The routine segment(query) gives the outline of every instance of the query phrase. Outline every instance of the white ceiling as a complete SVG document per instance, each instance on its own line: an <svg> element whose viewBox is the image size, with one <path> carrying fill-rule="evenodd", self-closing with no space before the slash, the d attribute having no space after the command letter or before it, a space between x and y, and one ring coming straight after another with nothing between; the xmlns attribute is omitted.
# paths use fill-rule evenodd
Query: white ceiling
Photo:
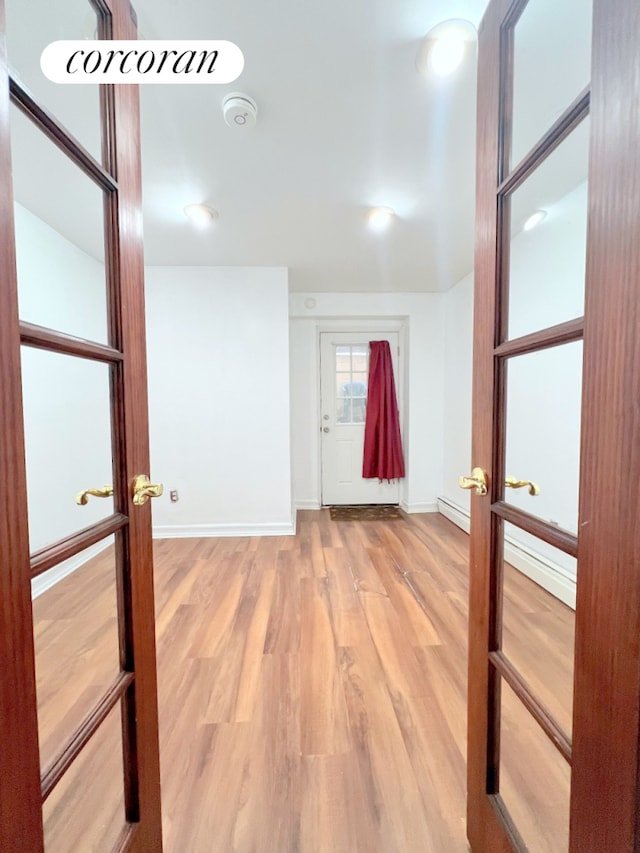
<svg viewBox="0 0 640 853"><path fill-rule="evenodd" d="M147 262L154 264L280 265L289 267L292 290L414 291L446 289L464 275L471 267L474 184L475 52L472 48L460 73L450 79L430 80L416 74L414 62L420 38L435 24L455 14L479 22L486 0L348 0L302 3L298 0L230 0L216 4L202 0L137 0L141 34L149 38L202 36L228 39L241 46L246 66L239 80L229 86L145 87L142 94L144 206ZM244 132L224 124L220 104L230 91L244 91L259 103L257 128ZM216 227L204 233L194 231L181 213L185 203L207 201L221 212ZM372 234L365 225L368 206L381 204L395 208L398 217L388 234Z"/></svg>
<svg viewBox="0 0 640 853"><path fill-rule="evenodd" d="M469 50L463 67L449 78L421 77L413 65L421 37L436 23L457 16L479 24L487 0L326 0L314 4L291 0L223 0L135 0L142 38L225 38L238 44L245 56L245 70L235 83L223 86L141 86L143 180L146 262L155 265L276 265L289 267L292 291L435 291L447 289L472 270L475 166L475 49ZM21 75L84 143L95 150L97 102L89 87L54 86L43 81L37 63L41 48L54 39L86 36L86 0L66 0L72 24L62 26L46 0L32 0L41 10L25 21L23 0L8 0L9 56ZM556 0L536 0L537 20L531 14L530 32L543 30L532 53L523 40L519 55L544 70L549 64L538 47L549 43L548 20L553 15L556 50L565 87L547 87L524 65L516 72L522 82L523 121L533 141L555 116L550 101L556 93L562 110L588 80L581 77L589 42L576 33L576 14L586 0L566 0L559 11ZM14 163L17 199L94 255L99 255L99 204L77 205L82 190L49 165L45 153L36 157L23 129L15 127ZM220 101L231 91L244 91L256 100L260 111L256 128L247 132L224 125ZM586 176L573 168L573 154L551 170L546 188L539 185L530 203L536 206L569 189ZM212 229L197 232L182 214L184 205L206 201L221 213ZM398 215L387 234L373 234L366 227L366 213L370 205L389 205ZM563 13L572 35L564 42ZM524 191L521 195L523 215L529 205ZM528 108L539 100L545 109ZM42 192L47 182L55 192Z"/></svg>

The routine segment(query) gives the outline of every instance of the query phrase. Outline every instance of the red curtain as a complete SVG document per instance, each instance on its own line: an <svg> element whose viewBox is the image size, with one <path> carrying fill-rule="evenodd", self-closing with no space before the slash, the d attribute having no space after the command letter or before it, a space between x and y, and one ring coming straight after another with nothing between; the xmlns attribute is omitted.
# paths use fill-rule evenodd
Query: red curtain
<svg viewBox="0 0 640 853"><path fill-rule="evenodd" d="M388 341L371 341L370 346L370 353L368 395L365 422L363 477L391 480L405 476L405 472L397 402L390 347Z"/></svg>

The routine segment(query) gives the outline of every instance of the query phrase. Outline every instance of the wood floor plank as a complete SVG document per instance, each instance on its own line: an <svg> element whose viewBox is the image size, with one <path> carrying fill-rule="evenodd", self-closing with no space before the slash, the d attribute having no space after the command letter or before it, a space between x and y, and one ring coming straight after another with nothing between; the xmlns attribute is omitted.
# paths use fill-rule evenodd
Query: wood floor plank
<svg viewBox="0 0 640 853"><path fill-rule="evenodd" d="M184 602L190 598L193 588L198 578L198 572L183 564L173 573L171 586L163 590L164 594L156 606L156 631L158 636L163 636L166 632L169 625L174 618L176 611Z"/></svg>
<svg viewBox="0 0 640 853"><path fill-rule="evenodd" d="M388 689L392 696L422 696L425 690L424 675L415 654L415 650L410 643L410 636L405 631L405 626L388 597L372 594L362 594L361 599L371 636L383 669Z"/></svg>
<svg viewBox="0 0 640 853"><path fill-rule="evenodd" d="M332 628L327 589L323 579L302 580L302 592L301 623L303 627L300 646L300 700L301 752L303 756L344 754L348 752L351 746L343 687L336 661L335 639Z"/></svg>
<svg viewBox="0 0 640 853"><path fill-rule="evenodd" d="M434 627L443 644L457 647L461 655L466 654L466 623L460 610L448 589L442 589L427 571L407 574L407 580L418 599L425 608Z"/></svg>
<svg viewBox="0 0 640 853"><path fill-rule="evenodd" d="M301 796L302 801L300 853L368 853L377 850L377 831L371 811L367 805L355 753L348 754L303 756L302 763Z"/></svg>
<svg viewBox="0 0 640 853"><path fill-rule="evenodd" d="M165 844L169 849L190 851L190 853L210 853L214 850L235 850L233 838L237 813L240 806L249 757L251 726L246 723L221 723L216 725L206 724L198 727L187 747L188 754L184 769L191 781L191 785L178 787L165 820ZM184 820L185 815L193 813L198 814L198 820ZM214 766L217 772L210 772Z"/></svg>
<svg viewBox="0 0 640 853"><path fill-rule="evenodd" d="M244 581L243 575L228 570L216 588L217 594L215 608L216 618L207 621L202 624L201 629L194 641L190 651L190 657L211 658L218 652L225 642L227 634L234 620L239 603Z"/></svg>
<svg viewBox="0 0 640 853"><path fill-rule="evenodd" d="M245 649L248 637L248 630L254 618L260 592L261 578L257 567L252 564L252 570L242 577L243 583L241 593L232 622L226 629L224 637L212 655L202 662L203 668L202 679L207 685L206 708L204 718L207 723L231 722L235 712L236 700L239 693L245 658Z"/></svg>
<svg viewBox="0 0 640 853"><path fill-rule="evenodd" d="M392 853L416 853L437 852L431 840L423 805L411 764L375 650L372 645L340 649L340 660L350 721L355 743L356 757L366 796L367 810L363 817L367 824L372 822L376 829L376 850Z"/></svg>
<svg viewBox="0 0 640 853"><path fill-rule="evenodd" d="M319 527L317 523L313 522L301 526L302 531L308 529L309 533L311 560L315 577L326 577L327 574L324 555Z"/></svg>
<svg viewBox="0 0 640 853"><path fill-rule="evenodd" d="M300 728L299 721L299 662L296 655L280 654L265 654L263 658L260 688L256 715L253 722L250 747L251 762L245 773L242 796L235 825L232 850L271 853L293 853L300 848L301 798Z"/></svg>
<svg viewBox="0 0 640 853"><path fill-rule="evenodd" d="M459 664L460 659L458 650L447 645L418 648L415 652L425 676L427 687L426 695L431 701L432 708L437 709L443 721L443 731L448 733L446 741L456 743L461 754L466 755L466 736L467 724L466 701L467 695L466 672Z"/></svg>
<svg viewBox="0 0 640 853"><path fill-rule="evenodd" d="M296 654L299 648L300 638L300 584L293 562L289 553L279 554L276 564L277 571L275 577L272 599L272 604L265 638L264 649L264 654Z"/></svg>
<svg viewBox="0 0 640 853"><path fill-rule="evenodd" d="M467 579L467 536L438 515L412 515L390 522L333 522L326 511L299 512L297 536L156 541L156 613L164 837L166 853L425 853L462 853L467 850L464 825L465 803ZM42 749L53 751L82 703L92 703L113 661L113 560L105 553L35 600L34 633L39 654L38 684ZM537 690L559 704L559 716L570 717L572 612L510 567L505 568L505 601L511 617L506 635L513 654ZM61 804L47 818L55 852L68 853L67 838L81 851L93 849L91 839L117 827L118 756L97 741L82 752L79 778L71 777ZM562 814L548 796L545 777L561 789L563 768L550 756L523 755L514 749L506 775L516 816L534 834L537 820L546 820L540 839L546 849L562 832ZM530 746L539 734L517 704L511 711L508 732ZM64 832L69 813L74 822L72 835Z"/></svg>
<svg viewBox="0 0 640 853"><path fill-rule="evenodd" d="M272 608L273 592L275 580L275 570L267 570L262 572L258 596L251 620L247 628L240 673L234 698L232 717L233 722L250 721L254 715L259 683L262 660L262 653L264 648L269 616Z"/></svg>
<svg viewBox="0 0 640 853"><path fill-rule="evenodd" d="M441 644L441 639L430 618L427 609L417 597L396 563L384 549L368 549L369 557L395 610L403 624L410 643L414 646L431 645Z"/></svg>
<svg viewBox="0 0 640 853"><path fill-rule="evenodd" d="M386 596L387 592L385 587L369 556L369 549L362 547L361 538L357 535L355 522L349 522L344 526L343 534L344 548L349 556L349 571L353 578L355 589L359 592L368 592Z"/></svg>
<svg viewBox="0 0 640 853"><path fill-rule="evenodd" d="M349 555L345 549L324 548L324 558L327 575L327 586L331 610L331 616L334 635L337 646L351 646L370 641L370 635L360 598L357 592L355 582L350 569L351 564Z"/></svg>
<svg viewBox="0 0 640 853"><path fill-rule="evenodd" d="M394 707L416 780L421 795L430 836L435 850L450 853L466 853L468 846L465 836L465 803L458 793L466 787L466 768L465 759L446 722L450 708L442 708L432 692L424 697L409 697L394 701Z"/></svg>

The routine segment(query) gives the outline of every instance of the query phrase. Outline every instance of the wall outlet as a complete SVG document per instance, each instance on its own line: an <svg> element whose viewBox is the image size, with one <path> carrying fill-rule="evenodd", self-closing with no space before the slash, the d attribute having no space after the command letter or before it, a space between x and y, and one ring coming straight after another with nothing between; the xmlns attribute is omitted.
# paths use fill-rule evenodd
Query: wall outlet
<svg viewBox="0 0 640 853"><path fill-rule="evenodd" d="M178 491L177 489L174 489L170 491L170 498L171 502L178 502L179 498Z"/></svg>

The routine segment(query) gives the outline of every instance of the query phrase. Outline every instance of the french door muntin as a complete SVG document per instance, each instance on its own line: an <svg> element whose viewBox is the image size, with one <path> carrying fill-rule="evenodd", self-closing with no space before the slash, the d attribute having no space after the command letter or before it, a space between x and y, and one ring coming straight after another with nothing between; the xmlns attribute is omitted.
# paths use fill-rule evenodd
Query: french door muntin
<svg viewBox="0 0 640 853"><path fill-rule="evenodd" d="M636 70L640 46L640 16L634 0L592 0L584 14L594 13L590 91L581 92L522 162L510 170L509 149L513 111L513 29L524 10L538 1L491 0L479 34L478 152L474 364L473 464L489 472L488 494L472 497L469 686L468 792L468 834L474 853L499 853L526 848L500 796L500 683L510 686L556 756L571 766L570 853L638 850L640 786L640 526L638 434L640 430L640 339L638 322L640 298L638 223L640 219L640 84ZM508 257L505 248L509 225L509 198L524 179L583 122L588 110L590 118L587 259L584 316L514 341L506 339ZM578 536L556 530L534 516L504 504L505 392L509 360L545 347L554 347L584 339ZM572 728L571 739L532 692L501 650L502 527L506 520L578 558Z"/></svg>
<svg viewBox="0 0 640 853"><path fill-rule="evenodd" d="M109 715L120 706L123 760L124 816L116 850L161 850L160 805L150 514L148 506L133 506L132 477L148 471L143 279L140 218L140 172L137 92L134 87L100 87L102 164L22 85L3 54L0 59L0 179L2 186L0 328L3 404L1 445L3 477L1 482L3 548L0 577L3 672L0 700L3 740L0 761L0 849L33 853L44 849L42 806ZM103 192L108 343L99 343L19 320L18 312L9 107L10 102ZM20 360L21 346L109 365L114 512L103 520L33 553L29 553ZM40 766L30 581L109 536L114 535L120 667L110 686L45 768ZM136 38L135 23L127 0L93 0L100 38ZM5 31L4 5L0 2L0 28Z"/></svg>

